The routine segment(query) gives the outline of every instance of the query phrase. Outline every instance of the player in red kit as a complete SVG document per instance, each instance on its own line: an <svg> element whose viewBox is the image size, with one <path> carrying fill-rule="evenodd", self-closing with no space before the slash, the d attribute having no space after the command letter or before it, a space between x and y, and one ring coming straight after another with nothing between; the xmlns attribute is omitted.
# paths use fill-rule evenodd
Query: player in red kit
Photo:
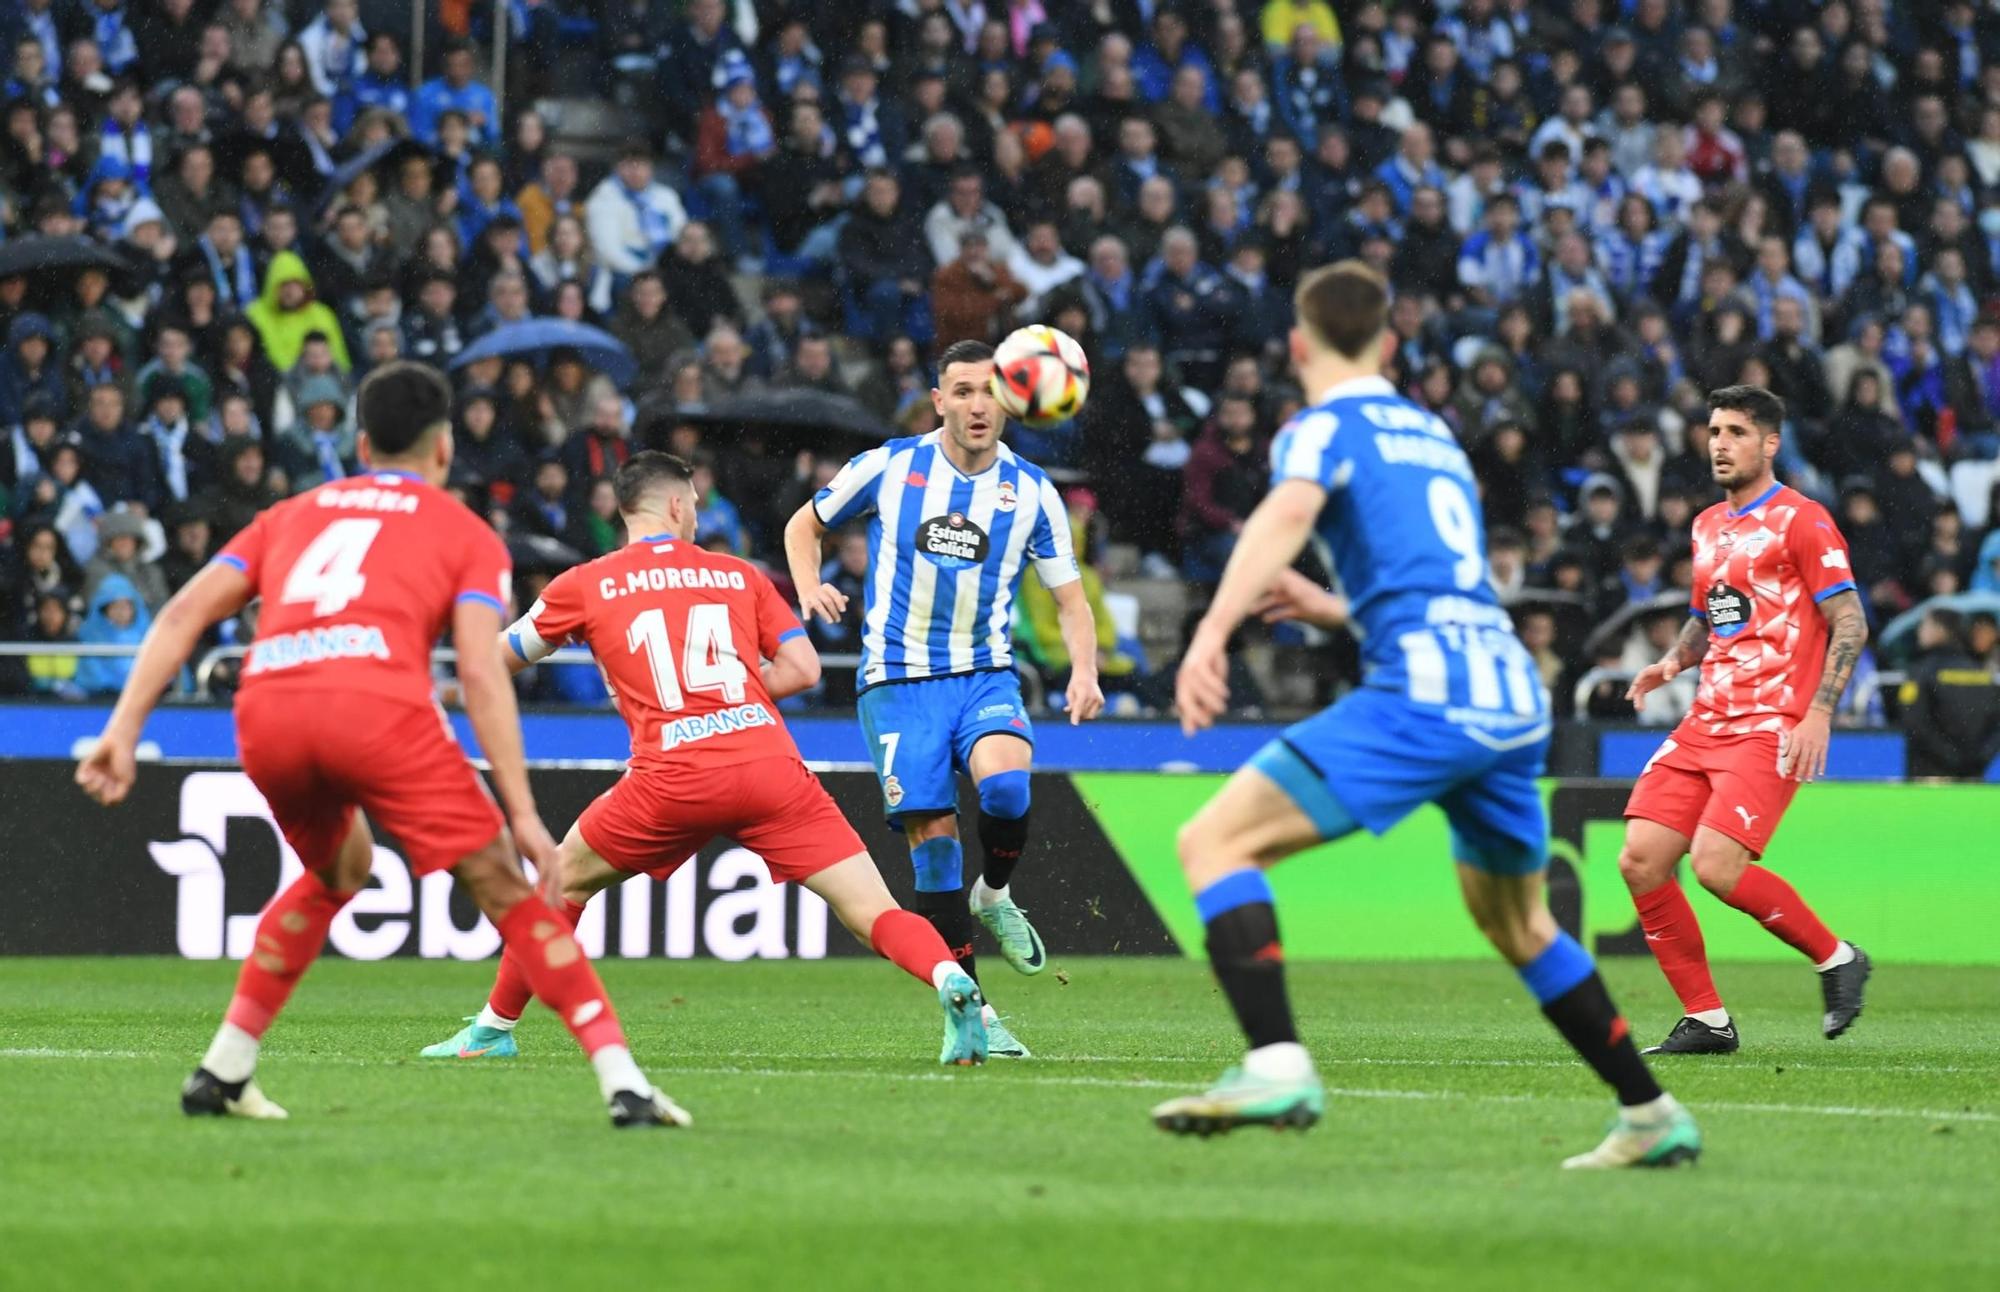
<svg viewBox="0 0 2000 1292"><path fill-rule="evenodd" d="M1841 1036L1860 1015L1871 961L1863 951L1833 934L1787 881L1757 864L1799 784L1825 771L1831 717L1868 635L1864 613L1841 535L1823 506L1776 481L1772 470L1785 412L1781 399L1759 386L1733 386L1709 395L1712 470L1727 499L1698 515L1693 527L1694 595L1690 618L1667 656L1638 673L1628 693L1634 704L1687 667L1700 667L1700 684L1691 710L1645 766L1624 811L1629 824L1619 866L1635 900L1647 942L1682 1004L1685 1015L1652 1053L1729 1053L1739 1048L1739 1034L1711 978L1700 927L1674 873L1684 853L1701 885L1813 961L1821 978L1826 1038Z"/></svg>
<svg viewBox="0 0 2000 1292"><path fill-rule="evenodd" d="M854 830L805 764L776 711L775 700L805 690L819 680L819 657L796 618L760 569L737 557L708 553L684 538L695 533L697 500L688 463L665 453L642 452L628 461L615 480L618 503L630 541L624 548L560 574L499 643L499 661L514 671L524 670L570 640L590 647L632 732L627 773L589 806L561 844L553 886L565 899L563 918L572 929L592 894L638 873L663 881L716 836L731 837L763 858L774 879L802 884L823 899L856 938L936 990L946 1018L941 1063L975 1064L988 1056L982 996L930 922L898 907ZM487 1004L456 1036L423 1051L429 1057L499 1058L519 1053L512 1032L531 995L527 966L510 945Z"/></svg>
<svg viewBox="0 0 2000 1292"><path fill-rule="evenodd" d="M509 556L495 533L441 488L452 462L451 393L443 378L420 364L390 363L362 383L358 404L364 474L332 482L264 511L161 610L98 743L77 769L78 784L105 806L122 801L135 779L134 751L148 713L207 628L261 597L258 631L246 661L235 713L240 759L305 870L264 909L222 1026L181 1096L186 1113L283 1118L252 1080L262 1036L324 945L332 920L369 878L374 842L364 813L401 841L417 874L450 869L497 929L533 992L558 1011L592 1061L615 1126L686 1124L686 1114L648 1083L632 1059L611 1002L568 928L526 882L515 848L547 867L557 849L538 817L526 774L513 692L493 648L511 595ZM433 697L429 653L448 625L453 636L465 705L507 812L506 819L456 743Z"/></svg>

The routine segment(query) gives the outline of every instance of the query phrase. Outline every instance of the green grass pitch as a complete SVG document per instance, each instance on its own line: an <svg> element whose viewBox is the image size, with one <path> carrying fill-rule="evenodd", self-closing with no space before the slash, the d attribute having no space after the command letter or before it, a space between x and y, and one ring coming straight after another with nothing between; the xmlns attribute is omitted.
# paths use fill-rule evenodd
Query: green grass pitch
<svg viewBox="0 0 2000 1292"><path fill-rule="evenodd" d="M1247 1131L1211 1142L1169 1139L1147 1123L1150 1103L1208 1080L1237 1052L1234 1030L1200 963L1103 959L1022 981L994 960L986 978L1037 1059L949 1073L934 1066L939 1027L933 996L879 962L608 963L605 973L642 1064L696 1117L691 1131L618 1135L604 1122L588 1070L552 1017L536 1008L523 1025L524 1059L500 1063L416 1060L482 1000L491 965L325 962L310 975L268 1040L260 1081L293 1115L283 1124L184 1120L174 1100L224 1005L235 966L218 962L0 960L0 1288L560 1288L1449 1289L1974 1288L2000 1280L1999 972L1881 965L1858 1029L1837 1044L1819 1039L1817 988L1802 967L1722 966L1718 975L1747 1037L1741 1056L1660 1065L1707 1133L1708 1154L1695 1170L1581 1176L1556 1170L1561 1157L1596 1142L1611 1106L1499 964L1293 965L1301 1026L1333 1092L1326 1121L1307 1135ZM1676 1012L1651 963L1625 961L1607 971L1641 1037L1660 1035Z"/></svg>

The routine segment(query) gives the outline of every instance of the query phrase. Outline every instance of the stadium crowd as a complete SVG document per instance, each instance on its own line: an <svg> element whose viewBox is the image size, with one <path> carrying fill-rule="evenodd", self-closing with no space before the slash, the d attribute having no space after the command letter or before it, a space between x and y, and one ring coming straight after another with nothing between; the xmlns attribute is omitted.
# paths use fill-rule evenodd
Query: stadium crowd
<svg viewBox="0 0 2000 1292"><path fill-rule="evenodd" d="M512 100L503 117L480 61L485 6L443 5L416 76L400 29L364 28L355 0L0 0L0 222L0 634L17 641L132 642L164 599L262 507L357 467L352 394L370 366L402 354L446 367L459 385L457 489L510 538L524 604L550 572L622 541L607 477L643 439L693 456L706 504L700 541L776 561L784 519L863 442L706 411L833 395L901 434L932 429L930 358L947 344L1045 320L1077 336L1093 361L1094 395L1077 424L1012 434L1016 448L1065 479L1104 625L1105 681L1153 705L1170 655L1114 631L1102 587L1212 586L1266 480L1269 438L1306 397L1289 378L1290 290L1304 268L1350 255L1377 265L1394 284L1392 379L1451 425L1476 464L1496 581L1563 708L1586 671L1649 661L1672 632L1688 594L1690 518L1718 498L1706 463L1704 390L1741 381L1768 385L1788 402L1781 476L1836 509L1877 626L1933 595L2000 589L2000 4L1962 0L1271 0L902 0L810 6L776 0L510 0ZM44 655L0 662L9 689L66 697L115 691L125 662ZM464 362L468 348L551 317L606 328L624 352L527 346ZM1993 616L1974 607L1911 641L1982 669L2000 665ZM553 109L582 93L625 115L633 137L612 155L570 144ZM1030 595L1018 625L1032 659L1060 674L1061 643ZM540 697L591 699L594 673L542 668ZM837 535L828 563L850 583L866 572L866 543ZM1308 644L1330 680L1352 665L1338 643ZM853 622L815 629L825 649L854 649ZM1615 682L1585 704L1615 712Z"/></svg>

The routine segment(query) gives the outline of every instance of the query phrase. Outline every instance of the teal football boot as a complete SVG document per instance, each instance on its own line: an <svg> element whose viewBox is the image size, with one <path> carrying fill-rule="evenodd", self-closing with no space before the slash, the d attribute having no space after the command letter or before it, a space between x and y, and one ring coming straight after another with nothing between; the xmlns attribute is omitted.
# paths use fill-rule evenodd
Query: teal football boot
<svg viewBox="0 0 2000 1292"><path fill-rule="evenodd" d="M421 1052L422 1057L472 1059L518 1057L519 1051L512 1031L479 1026L476 1015L465 1018L467 1026L447 1040L424 1048Z"/></svg>

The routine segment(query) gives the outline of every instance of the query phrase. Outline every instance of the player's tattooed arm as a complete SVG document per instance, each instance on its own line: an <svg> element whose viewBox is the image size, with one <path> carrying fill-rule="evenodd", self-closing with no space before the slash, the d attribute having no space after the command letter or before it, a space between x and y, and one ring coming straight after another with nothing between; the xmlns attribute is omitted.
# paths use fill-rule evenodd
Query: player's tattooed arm
<svg viewBox="0 0 2000 1292"><path fill-rule="evenodd" d="M1819 604L1829 629L1829 641L1821 683L1811 703L1812 707L1832 715L1850 680L1861 651L1868 638L1866 618L1858 592L1850 589L1836 594Z"/></svg>
<svg viewBox="0 0 2000 1292"><path fill-rule="evenodd" d="M1667 657L1674 660L1679 670L1684 670L1698 666L1705 656L1710 642L1709 621L1697 615L1690 615L1684 623L1674 643L1669 649Z"/></svg>

